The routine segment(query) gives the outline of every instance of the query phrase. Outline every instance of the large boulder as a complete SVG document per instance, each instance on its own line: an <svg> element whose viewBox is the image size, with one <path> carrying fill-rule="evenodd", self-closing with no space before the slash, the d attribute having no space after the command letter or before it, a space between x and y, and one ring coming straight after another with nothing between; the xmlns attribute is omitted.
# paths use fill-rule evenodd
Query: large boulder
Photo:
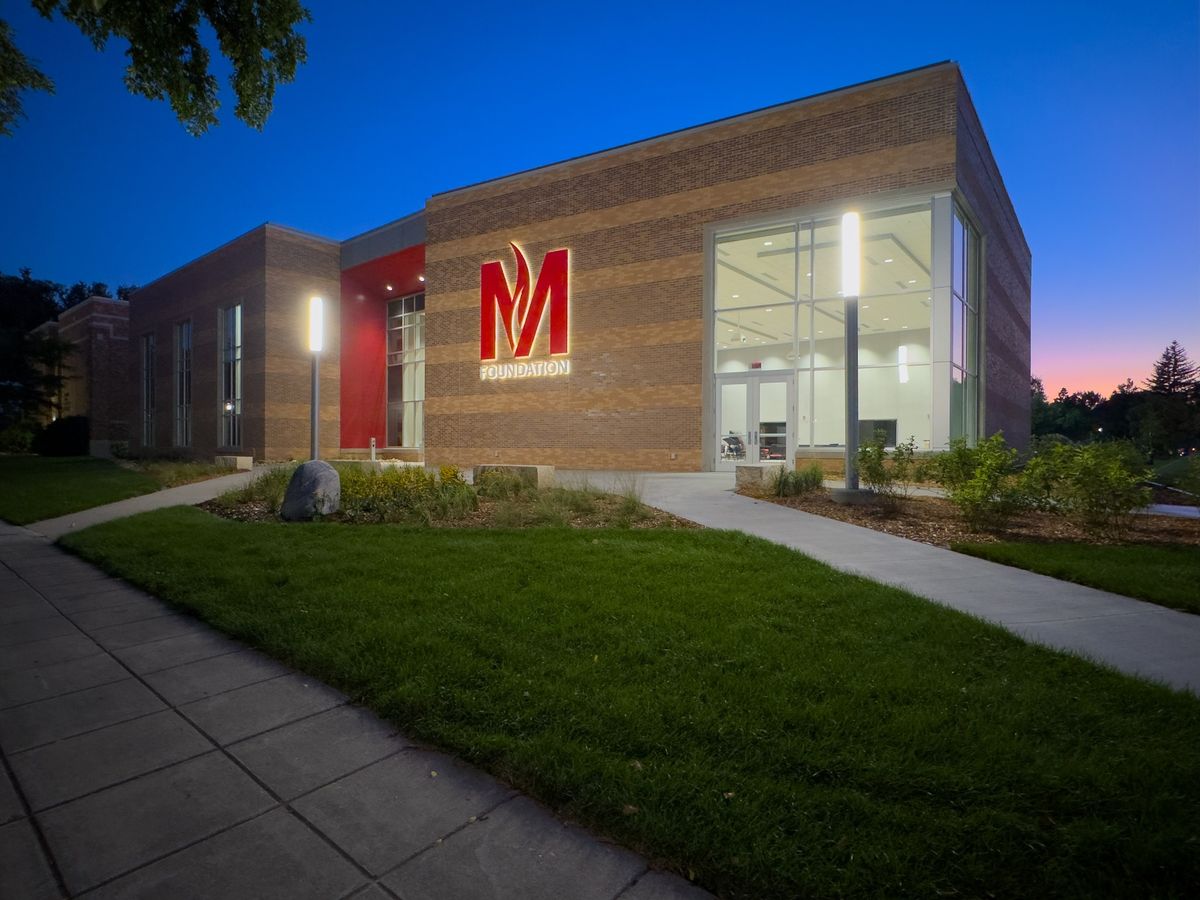
<svg viewBox="0 0 1200 900"><path fill-rule="evenodd" d="M280 514L285 521L307 521L319 515L330 515L338 510L340 503L340 481L337 471L327 462L320 460L310 460L300 465L295 471L286 490Z"/></svg>

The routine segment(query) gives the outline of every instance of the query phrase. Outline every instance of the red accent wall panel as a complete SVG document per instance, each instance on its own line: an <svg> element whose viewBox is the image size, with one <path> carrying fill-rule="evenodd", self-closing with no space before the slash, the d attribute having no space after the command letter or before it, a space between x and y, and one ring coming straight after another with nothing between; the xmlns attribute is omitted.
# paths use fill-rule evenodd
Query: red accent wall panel
<svg viewBox="0 0 1200 900"><path fill-rule="evenodd" d="M368 448L371 437L375 437L379 448L386 446L386 321L388 300L424 291L425 248L423 243L342 271L341 280L341 341L340 374L341 427L340 444L342 448Z"/></svg>

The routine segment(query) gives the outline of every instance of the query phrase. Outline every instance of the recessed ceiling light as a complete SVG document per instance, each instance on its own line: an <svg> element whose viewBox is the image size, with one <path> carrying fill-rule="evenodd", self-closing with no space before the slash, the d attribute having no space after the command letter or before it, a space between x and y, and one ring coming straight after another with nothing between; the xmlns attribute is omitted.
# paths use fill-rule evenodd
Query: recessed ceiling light
<svg viewBox="0 0 1200 900"><path fill-rule="evenodd" d="M773 245L773 241L764 241L763 244L765 246L771 246Z"/></svg>
<svg viewBox="0 0 1200 900"><path fill-rule="evenodd" d="M420 275L418 278L419 282L424 283L426 279L424 275Z"/></svg>
<svg viewBox="0 0 1200 900"><path fill-rule="evenodd" d="M865 304L861 307L864 309L869 309L871 305Z"/></svg>
<svg viewBox="0 0 1200 900"><path fill-rule="evenodd" d="M737 294L732 294L731 297L733 299L739 299L741 295Z"/></svg>
<svg viewBox="0 0 1200 900"><path fill-rule="evenodd" d="M773 311L773 309L771 308L766 308L764 312L769 313Z"/></svg>
<svg viewBox="0 0 1200 900"><path fill-rule="evenodd" d="M906 325L902 325L901 328L903 329L907 329L910 327Z"/></svg>
<svg viewBox="0 0 1200 900"><path fill-rule="evenodd" d="M825 332L822 330L818 330L817 334L822 334Z"/></svg>
<svg viewBox="0 0 1200 900"><path fill-rule="evenodd" d="M812 274L811 270L810 272L805 272L806 277L810 277Z"/></svg>
<svg viewBox="0 0 1200 900"><path fill-rule="evenodd" d="M393 291L393 287L390 283L385 285L385 290L389 292Z"/></svg>
<svg viewBox="0 0 1200 900"><path fill-rule="evenodd" d="M914 284L916 283L916 279L911 279L906 283L910 284Z"/></svg>
<svg viewBox="0 0 1200 900"><path fill-rule="evenodd" d="M890 321L890 317L883 317L883 321Z"/></svg>
<svg viewBox="0 0 1200 900"><path fill-rule="evenodd" d="M885 263L891 263L895 260L892 258L886 258L882 261Z"/></svg>

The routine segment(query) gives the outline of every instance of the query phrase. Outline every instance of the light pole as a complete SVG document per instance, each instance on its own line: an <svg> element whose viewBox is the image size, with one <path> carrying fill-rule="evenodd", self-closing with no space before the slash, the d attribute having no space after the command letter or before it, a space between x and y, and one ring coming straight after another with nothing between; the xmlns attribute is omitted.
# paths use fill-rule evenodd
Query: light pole
<svg viewBox="0 0 1200 900"><path fill-rule="evenodd" d="M844 299L845 341L845 447L845 491L857 491L859 487L857 464L858 440L858 297L860 293L861 259L861 222L858 212L848 212L843 215L841 224L842 292Z"/></svg>
<svg viewBox="0 0 1200 900"><path fill-rule="evenodd" d="M311 422L310 426L311 440L310 455L313 460L319 459L319 360L323 345L323 299L319 296L312 296L309 305L309 349L312 355L311 396Z"/></svg>

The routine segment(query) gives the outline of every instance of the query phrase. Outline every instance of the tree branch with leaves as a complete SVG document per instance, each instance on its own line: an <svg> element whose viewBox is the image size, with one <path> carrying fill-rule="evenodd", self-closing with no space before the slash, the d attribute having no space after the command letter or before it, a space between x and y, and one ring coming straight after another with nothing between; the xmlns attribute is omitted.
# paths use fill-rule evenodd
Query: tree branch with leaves
<svg viewBox="0 0 1200 900"><path fill-rule="evenodd" d="M296 0L34 0L31 5L48 20L58 14L78 28L101 51L113 37L126 41L128 62L124 79L128 91L156 100L167 100L187 132L199 136L218 123L218 81L210 72L211 55L203 39L207 27L215 37L219 51L232 65L230 82L236 97L235 116L260 131L272 111L276 85L293 81L298 67L307 60L306 42L296 27L312 20L309 11ZM0 20L0 135L10 135L17 121L23 117L22 93L31 90L53 91L53 82L13 43L11 28Z"/></svg>

